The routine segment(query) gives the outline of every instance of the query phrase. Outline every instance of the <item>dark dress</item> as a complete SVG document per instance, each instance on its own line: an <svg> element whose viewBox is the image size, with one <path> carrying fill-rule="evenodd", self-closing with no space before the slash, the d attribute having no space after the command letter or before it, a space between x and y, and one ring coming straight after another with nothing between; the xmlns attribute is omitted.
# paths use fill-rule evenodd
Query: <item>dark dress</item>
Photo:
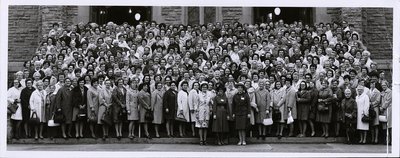
<svg viewBox="0 0 400 158"><path fill-rule="evenodd" d="M119 115L119 114L123 107L126 108L126 94L127 92L125 88L124 87L122 92L120 89L121 88L115 87L112 93L112 113L113 121L114 123L118 123L124 120L120 120Z"/></svg>
<svg viewBox="0 0 400 158"><path fill-rule="evenodd" d="M174 120L176 116L176 110L178 106L177 103L177 91L173 90L174 89L168 89L170 90L166 91L163 97L163 107L164 115L166 120ZM167 108L169 112L166 112L166 110Z"/></svg>
<svg viewBox="0 0 400 158"><path fill-rule="evenodd" d="M56 97L56 102L57 108L61 108L64 116L65 116L65 123L67 124L71 124L72 122L73 109L72 102L72 91L69 87L63 86L58 91Z"/></svg>
<svg viewBox="0 0 400 158"><path fill-rule="evenodd" d="M233 112L235 115L235 122L236 130L246 130L250 122L249 123L249 119L247 116L251 113L250 98L248 94L246 93L237 93L233 98L232 104L233 110L234 108Z"/></svg>
<svg viewBox="0 0 400 158"><path fill-rule="evenodd" d="M318 99L324 99L324 101L320 102L318 102L318 105L323 104L328 107L328 111L323 112L321 111L317 111L316 120L318 122L325 123L329 123L331 122L332 114L332 102L333 94L331 89L329 88L325 88L327 89L322 89L320 90L318 95Z"/></svg>
<svg viewBox="0 0 400 158"><path fill-rule="evenodd" d="M309 91L305 90L302 90L297 92L297 99L298 97L297 104L297 118L298 120L302 120L304 121L308 120L310 111L310 106L312 99Z"/></svg>
<svg viewBox="0 0 400 158"><path fill-rule="evenodd" d="M344 117L344 121L347 129L348 128L356 128L357 118L357 105L356 101L352 98L346 98L342 100L341 105L342 110L343 109L342 114ZM346 113L351 115L352 117L350 118L345 116Z"/></svg>
<svg viewBox="0 0 400 158"><path fill-rule="evenodd" d="M30 112L31 112L29 108L29 104L31 95L35 90L36 89L32 87L30 90L27 86L26 88L24 88L21 92L20 98L21 102L22 110L21 108L22 112L22 117L24 122L28 121L30 118Z"/></svg>
<svg viewBox="0 0 400 158"><path fill-rule="evenodd" d="M85 85L83 88L83 93L80 87L77 87L73 88L72 93L72 105L74 110L72 118L73 118L72 121L77 121L77 115L80 113L87 113L87 93L88 89ZM80 105L84 105L85 107L82 109L80 109Z"/></svg>
<svg viewBox="0 0 400 158"><path fill-rule="evenodd" d="M228 107L229 109L227 97L226 98L225 94L222 96L215 96L213 100L213 110L212 110L214 114L212 115L216 115L216 119L213 118L212 131L213 132L229 132L228 119L227 121L228 111Z"/></svg>
<svg viewBox="0 0 400 158"><path fill-rule="evenodd" d="M311 97L310 108L309 115L309 119L311 120L315 120L316 118L317 109L318 99L318 90L314 87L313 89L309 90L309 93Z"/></svg>
<svg viewBox="0 0 400 158"><path fill-rule="evenodd" d="M343 121L344 114L340 104L344 96L343 93L342 89L338 88L332 88L332 91L334 95L335 93L337 97L336 98L332 98L332 121L335 122L343 122L344 120Z"/></svg>

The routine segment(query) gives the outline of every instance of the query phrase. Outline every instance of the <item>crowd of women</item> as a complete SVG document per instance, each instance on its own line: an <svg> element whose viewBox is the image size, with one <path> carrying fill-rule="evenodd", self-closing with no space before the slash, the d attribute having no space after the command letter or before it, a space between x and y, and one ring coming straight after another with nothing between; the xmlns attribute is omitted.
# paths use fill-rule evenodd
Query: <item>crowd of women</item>
<svg viewBox="0 0 400 158"><path fill-rule="evenodd" d="M238 145L246 145L246 136L261 138L276 136L279 140L282 136L313 137L346 136L349 143L372 143L385 142L385 130L391 130L391 85L385 78L385 71L377 70L377 63L370 59L370 53L362 42L361 37L347 21L309 25L299 21L287 24L283 20L252 25L235 22L231 24L217 22L204 25L170 25L151 21L132 26L127 23L120 25L109 22L103 25L93 23L64 26L54 22L49 33L43 34L37 50L32 50L33 57L23 65L23 69L15 74L13 85L8 92L8 105L13 127L13 138L29 137L37 139L47 137L53 138L59 136L64 138L101 137L105 140L112 135L119 139L123 137L134 138L140 135L149 139L164 137L199 137L201 146L207 144L207 132L212 132L218 145L229 144L229 138L239 138Z"/></svg>

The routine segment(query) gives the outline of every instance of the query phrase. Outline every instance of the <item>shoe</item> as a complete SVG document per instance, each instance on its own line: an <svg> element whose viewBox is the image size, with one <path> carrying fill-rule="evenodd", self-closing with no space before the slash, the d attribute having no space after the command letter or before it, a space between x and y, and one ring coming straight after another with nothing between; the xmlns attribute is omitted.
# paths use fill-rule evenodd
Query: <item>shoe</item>
<svg viewBox="0 0 400 158"><path fill-rule="evenodd" d="M246 142L243 142L242 145L245 146L246 146Z"/></svg>
<svg viewBox="0 0 400 158"><path fill-rule="evenodd" d="M35 140L38 140L38 137L35 137Z"/></svg>
<svg viewBox="0 0 400 158"><path fill-rule="evenodd" d="M40 139L44 139L44 137L43 136L39 136Z"/></svg>
<svg viewBox="0 0 400 158"><path fill-rule="evenodd" d="M106 139L105 135L104 137L103 135L102 140L105 141Z"/></svg>
<svg viewBox="0 0 400 158"><path fill-rule="evenodd" d="M237 145L240 146L243 144L240 142L239 141Z"/></svg>
<svg viewBox="0 0 400 158"><path fill-rule="evenodd" d="M266 140L266 135L263 135L262 138L262 140Z"/></svg>
<svg viewBox="0 0 400 158"><path fill-rule="evenodd" d="M325 135L325 139L329 138L328 137L328 135Z"/></svg>
<svg viewBox="0 0 400 158"><path fill-rule="evenodd" d="M278 137L278 139L281 139L282 135L279 134Z"/></svg>
<svg viewBox="0 0 400 158"><path fill-rule="evenodd" d="M200 146L203 146L203 141L200 141Z"/></svg>
<svg viewBox="0 0 400 158"><path fill-rule="evenodd" d="M156 138L160 138L160 135L156 135Z"/></svg>
<svg viewBox="0 0 400 158"><path fill-rule="evenodd" d="M129 136L130 139L133 140L133 136Z"/></svg>
<svg viewBox="0 0 400 158"><path fill-rule="evenodd" d="M205 141L203 141L203 145L207 145L207 142Z"/></svg>
<svg viewBox="0 0 400 158"><path fill-rule="evenodd" d="M146 137L151 140L153 138L149 135Z"/></svg>
<svg viewBox="0 0 400 158"><path fill-rule="evenodd" d="M220 142L220 141L216 144L220 146L223 144Z"/></svg>
<svg viewBox="0 0 400 158"><path fill-rule="evenodd" d="M312 132L311 135L311 137L314 137L315 136L315 132Z"/></svg>
<svg viewBox="0 0 400 158"><path fill-rule="evenodd" d="M50 140L53 140L55 138L51 137L50 136Z"/></svg>

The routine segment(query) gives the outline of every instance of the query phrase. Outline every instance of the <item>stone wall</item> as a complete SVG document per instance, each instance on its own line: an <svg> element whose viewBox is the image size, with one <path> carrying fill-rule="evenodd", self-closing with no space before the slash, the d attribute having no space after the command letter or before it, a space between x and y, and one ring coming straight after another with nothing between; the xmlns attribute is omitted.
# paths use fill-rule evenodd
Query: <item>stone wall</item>
<svg viewBox="0 0 400 158"><path fill-rule="evenodd" d="M222 22L225 23L232 23L238 21L242 18L243 12L243 8L241 7L222 7Z"/></svg>
<svg viewBox="0 0 400 158"><path fill-rule="evenodd" d="M393 44L393 9L387 8L366 8L362 10L362 31L364 35L362 39L363 42L371 53L371 57L375 59L389 59L391 60L393 56L393 52L392 48Z"/></svg>
<svg viewBox="0 0 400 158"><path fill-rule="evenodd" d="M181 24L182 22L182 14L183 10L182 7L176 6L173 6L169 7L161 7L161 16L163 20L164 23L169 24Z"/></svg>

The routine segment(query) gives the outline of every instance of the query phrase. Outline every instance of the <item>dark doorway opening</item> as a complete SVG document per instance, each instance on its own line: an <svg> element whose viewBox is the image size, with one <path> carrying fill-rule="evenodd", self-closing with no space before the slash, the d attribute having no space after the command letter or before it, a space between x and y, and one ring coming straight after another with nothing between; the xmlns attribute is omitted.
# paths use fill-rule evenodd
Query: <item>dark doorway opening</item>
<svg viewBox="0 0 400 158"><path fill-rule="evenodd" d="M295 21L299 21L299 20L303 21L304 24L311 24L314 22L313 19L313 8L309 8L291 7L280 7L281 13L278 15L275 14L274 11L276 7L255 7L253 8L254 22L257 23L263 23L268 22L271 20L267 20L268 16L268 14L272 13L272 21L278 21L279 19L283 19L285 23L292 23Z"/></svg>
<svg viewBox="0 0 400 158"><path fill-rule="evenodd" d="M139 22L144 21L151 21L152 16L151 13L151 7L141 6L97 6L95 7L91 7L91 21L95 22L99 24L104 24L110 21L111 21L119 25L125 23L123 22L127 22L131 25L137 25ZM140 15L140 19L136 21L135 17L136 13Z"/></svg>

